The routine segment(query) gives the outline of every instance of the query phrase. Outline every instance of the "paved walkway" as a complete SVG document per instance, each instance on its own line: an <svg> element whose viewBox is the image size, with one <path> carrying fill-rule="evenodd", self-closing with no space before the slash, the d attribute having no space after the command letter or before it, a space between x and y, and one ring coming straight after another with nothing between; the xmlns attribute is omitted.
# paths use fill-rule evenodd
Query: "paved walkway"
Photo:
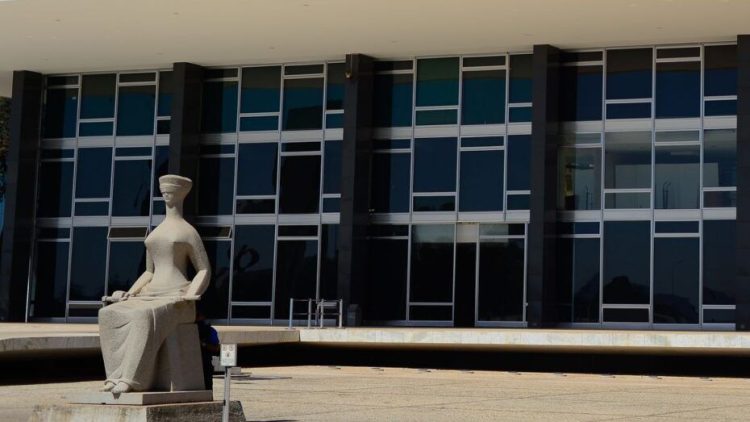
<svg viewBox="0 0 750 422"><path fill-rule="evenodd" d="M700 378L585 375L436 370L428 371L394 368L308 367L256 368L233 381L232 396L242 402L249 421L555 421L746 421L750 412L750 379L704 379ZM25 421L35 404L63 403L65 393L97 388L100 382L77 382L57 384L0 386L0 421ZM214 385L215 398L219 399L224 386L218 377Z"/></svg>

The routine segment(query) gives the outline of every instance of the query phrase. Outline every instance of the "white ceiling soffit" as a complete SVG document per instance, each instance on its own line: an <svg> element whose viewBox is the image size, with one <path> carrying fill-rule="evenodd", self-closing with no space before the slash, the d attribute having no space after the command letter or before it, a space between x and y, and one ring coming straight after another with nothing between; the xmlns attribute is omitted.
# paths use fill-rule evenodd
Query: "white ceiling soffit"
<svg viewBox="0 0 750 422"><path fill-rule="evenodd" d="M583 48L627 45L727 41L734 40L737 34L750 33L750 1L742 0L157 0L0 0L0 94L9 94L12 69L24 69L47 73L85 71L165 68L177 61L188 61L205 65L248 64L342 58L345 53L355 52L386 58L460 53L464 54L530 50L532 45L547 43L563 48Z"/></svg>

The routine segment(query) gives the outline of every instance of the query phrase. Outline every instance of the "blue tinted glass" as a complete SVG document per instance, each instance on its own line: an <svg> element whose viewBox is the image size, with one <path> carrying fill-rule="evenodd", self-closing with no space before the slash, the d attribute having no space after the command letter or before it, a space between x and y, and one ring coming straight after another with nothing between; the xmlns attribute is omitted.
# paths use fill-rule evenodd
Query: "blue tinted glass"
<svg viewBox="0 0 750 422"><path fill-rule="evenodd" d="M455 196L418 196L413 198L413 211L418 212L443 211L455 211Z"/></svg>
<svg viewBox="0 0 750 422"><path fill-rule="evenodd" d="M373 98L374 104L374 119L376 127L397 127L412 126L412 121L413 75L409 74L400 74L396 75L375 75Z"/></svg>
<svg viewBox="0 0 750 422"><path fill-rule="evenodd" d="M157 215L165 215L166 210L164 201L154 201L153 203L152 210L152 214L156 216Z"/></svg>
<svg viewBox="0 0 750 422"><path fill-rule="evenodd" d="M440 125L457 124L457 110L429 110L427 111L416 111L416 125Z"/></svg>
<svg viewBox="0 0 750 422"><path fill-rule="evenodd" d="M41 153L41 157L44 159L69 158L73 158L75 154L75 150L71 149L42 149Z"/></svg>
<svg viewBox="0 0 750 422"><path fill-rule="evenodd" d="M606 118L610 119L647 118L651 118L651 103L632 103L630 104L606 104Z"/></svg>
<svg viewBox="0 0 750 422"><path fill-rule="evenodd" d="M170 134L171 128L171 121L169 120L158 120L157 123L157 134L162 135L166 135Z"/></svg>
<svg viewBox="0 0 750 422"><path fill-rule="evenodd" d="M262 144L240 144L239 148L237 184L237 195L273 195L276 193L277 155L278 144L274 143L264 143Z"/></svg>
<svg viewBox="0 0 750 422"><path fill-rule="evenodd" d="M203 309L207 318L226 318L228 311L229 289L229 281L231 269L231 241L204 240L205 249L211 266L212 274L211 281L208 288L202 296L202 301Z"/></svg>
<svg viewBox="0 0 750 422"><path fill-rule="evenodd" d="M326 96L326 110L338 110L343 109L345 73L345 67L344 63L333 63L327 65Z"/></svg>
<svg viewBox="0 0 750 422"><path fill-rule="evenodd" d="M736 250L737 235L736 230L736 222L732 220L704 220L703 225L703 303L707 305L735 305L735 289L737 269Z"/></svg>
<svg viewBox="0 0 750 422"><path fill-rule="evenodd" d="M557 266L558 274L558 286L562 286L558 291L558 299L565 322L599 322L599 278L600 267L599 262L600 240L596 238L577 238L575 239L558 239L558 248Z"/></svg>
<svg viewBox="0 0 750 422"><path fill-rule="evenodd" d="M69 247L69 242L37 242L37 251L34 295L33 300L33 317L65 317L67 288Z"/></svg>
<svg viewBox="0 0 750 422"><path fill-rule="evenodd" d="M99 302L104 295L105 281L105 272L107 248L108 227L75 227L73 234L70 287L69 300L85 300Z"/></svg>
<svg viewBox="0 0 750 422"><path fill-rule="evenodd" d="M280 189L279 212L284 213L317 213L319 208L320 192L320 155L311 156L286 156L281 159Z"/></svg>
<svg viewBox="0 0 750 422"><path fill-rule="evenodd" d="M75 216L105 216L109 214L109 202L79 202L75 204Z"/></svg>
<svg viewBox="0 0 750 422"><path fill-rule="evenodd" d="M246 68L242 69L241 104L241 113L279 112L280 103L281 70L280 66L269 66L265 67L260 67Z"/></svg>
<svg viewBox="0 0 750 422"><path fill-rule="evenodd" d="M335 213L340 211L340 198L324 198L323 201L323 212L330 213Z"/></svg>
<svg viewBox="0 0 750 422"><path fill-rule="evenodd" d="M417 97L416 106L431 106L454 105L458 105L458 95L459 87L458 83L459 71L459 58L436 58L434 59L421 59L417 61L417 84L416 93Z"/></svg>
<svg viewBox="0 0 750 422"><path fill-rule="evenodd" d="M609 222L604 222L604 247L603 251L604 265L603 269L604 295L604 303L611 304L650 304L650 247L651 235L650 222L646 221L630 222Z"/></svg>
<svg viewBox="0 0 750 422"><path fill-rule="evenodd" d="M698 315L699 309L699 238L654 238L653 322L674 324L679 323L696 324L700 321Z"/></svg>
<svg viewBox="0 0 750 422"><path fill-rule="evenodd" d="M467 147L480 147L499 146L503 146L504 142L504 137L500 136L493 137L469 137L461 139L461 146L466 148Z"/></svg>
<svg viewBox="0 0 750 422"><path fill-rule="evenodd" d="M46 102L44 112L44 132L43 136L46 138L71 138L76 136L77 103L78 97L78 88L68 88L66 89L51 89L47 90Z"/></svg>
<svg viewBox="0 0 750 422"><path fill-rule="evenodd" d="M461 151L459 211L499 211L503 209L503 178L504 174L503 151Z"/></svg>
<svg viewBox="0 0 750 422"><path fill-rule="evenodd" d="M240 199L236 201L236 214L271 214L275 213L276 201L272 197L271 199Z"/></svg>
<svg viewBox="0 0 750 422"><path fill-rule="evenodd" d="M696 221L692 222L655 222L655 233L698 233L699 229L699 223Z"/></svg>
<svg viewBox="0 0 750 422"><path fill-rule="evenodd" d="M699 185L700 181L700 146L671 146L669 147L656 147L655 152L655 186L654 193L655 209L696 209L700 207Z"/></svg>
<svg viewBox="0 0 750 422"><path fill-rule="evenodd" d="M486 71L463 72L462 103L462 125L505 123L505 70L489 70Z"/></svg>
<svg viewBox="0 0 750 422"><path fill-rule="evenodd" d="M409 199L410 191L409 187L410 177L410 154L406 153L400 153L396 154L373 154L372 197L372 206L375 212L387 213L404 212L409 212Z"/></svg>
<svg viewBox="0 0 750 422"><path fill-rule="evenodd" d="M323 78L311 78L307 79L287 79L284 83L283 120L282 124L283 130L298 130L321 129L323 116Z"/></svg>
<svg viewBox="0 0 750 422"><path fill-rule="evenodd" d="M507 175L508 179L507 190L526 190L530 189L531 164L531 135L517 135L508 137L508 166Z"/></svg>
<svg viewBox="0 0 750 422"><path fill-rule="evenodd" d="M289 317L289 298L312 298L316 297L318 249L317 241L312 240L304 241L279 241L277 248L275 294L275 317L282 319Z"/></svg>
<svg viewBox="0 0 750 422"><path fill-rule="evenodd" d="M707 130L704 132L703 187L732 187L737 185L737 133L735 129L723 129L721 130Z"/></svg>
<svg viewBox="0 0 750 422"><path fill-rule="evenodd" d="M562 121L577 121L600 120L602 111L602 66L570 66L566 67L562 67L560 84L561 108L560 113Z"/></svg>
<svg viewBox="0 0 750 422"><path fill-rule="evenodd" d="M528 210L530 207L530 195L526 194L522 195L507 195L507 210Z"/></svg>
<svg viewBox="0 0 750 422"><path fill-rule="evenodd" d="M73 162L42 162L40 166L39 183L38 210L38 217L69 217L71 213L72 190L73 180Z"/></svg>
<svg viewBox="0 0 750 422"><path fill-rule="evenodd" d="M172 102L173 94L174 90L173 85L173 73L169 71L159 73L159 82L158 105L158 116L171 116Z"/></svg>
<svg viewBox="0 0 750 422"><path fill-rule="evenodd" d="M109 118L114 117L115 103L115 92L116 74L99 74L97 75L84 75L82 78L82 96L80 114L80 118Z"/></svg>
<svg viewBox="0 0 750 422"><path fill-rule="evenodd" d="M342 142L338 141L326 141L324 149L324 178L323 182L324 186L323 193L340 193L341 189L341 182L342 148Z"/></svg>
<svg viewBox="0 0 750 422"><path fill-rule="evenodd" d="M704 112L705 116L732 116L737 114L737 100L722 100L718 101L705 101Z"/></svg>
<svg viewBox="0 0 750 422"><path fill-rule="evenodd" d="M675 118L700 117L700 62L677 62L675 63L658 63L656 78L656 108L655 112L656 118Z"/></svg>
<svg viewBox="0 0 750 422"><path fill-rule="evenodd" d="M329 129L339 128L343 128L344 118L343 112L338 114L326 114L326 128Z"/></svg>
<svg viewBox="0 0 750 422"><path fill-rule="evenodd" d="M240 119L240 131L274 131L278 130L278 116L261 116L259 117L244 117Z"/></svg>
<svg viewBox="0 0 750 422"><path fill-rule="evenodd" d="M94 136L111 136L113 133L113 122L96 122L94 123L80 123L79 128L79 137Z"/></svg>
<svg viewBox="0 0 750 422"><path fill-rule="evenodd" d="M112 148L80 148L78 151L76 182L76 198L109 198L110 190L112 152Z"/></svg>
<svg viewBox="0 0 750 422"><path fill-rule="evenodd" d="M151 147L135 147L125 148L119 147L121 148L116 148L115 153L115 157L126 157L147 156L151 157L152 151Z"/></svg>
<svg viewBox="0 0 750 422"><path fill-rule="evenodd" d="M704 92L704 96L712 96L737 95L737 45L726 45L724 46L705 46Z"/></svg>
<svg viewBox="0 0 750 422"><path fill-rule="evenodd" d="M114 184L112 204L112 216L148 216L150 203L151 194L150 190L151 184L151 160L129 160L127 161L115 161L115 167Z"/></svg>
<svg viewBox="0 0 750 422"><path fill-rule="evenodd" d="M454 138L432 138L430 139L416 139L414 143L414 192L452 192L456 190L456 144L457 140Z"/></svg>
<svg viewBox="0 0 750 422"><path fill-rule="evenodd" d="M649 48L637 49L611 50L606 51L607 63L607 99L613 99L652 98L652 64L653 50Z"/></svg>
<svg viewBox="0 0 750 422"><path fill-rule="evenodd" d="M236 226L234 242L234 278L232 288L232 301L272 301L272 295L275 235L275 225L258 225L256 226Z"/></svg>
<svg viewBox="0 0 750 422"><path fill-rule="evenodd" d="M119 241L117 242L110 242L110 254L108 274L108 294L112 294L114 291L121 290L127 291L144 271L146 262L146 250L142 241L129 241L127 242Z"/></svg>
<svg viewBox="0 0 750 422"><path fill-rule="evenodd" d="M411 139L383 139L381 140L374 140L373 149L409 149L411 146Z"/></svg>
<svg viewBox="0 0 750 422"><path fill-rule="evenodd" d="M560 209L569 210L593 210L600 209L601 203L601 148L561 148L559 152L559 174L558 181L559 191L558 196Z"/></svg>
<svg viewBox="0 0 750 422"><path fill-rule="evenodd" d="M510 56L510 70L509 93L509 102L514 103L519 103L532 102L532 55L514 55Z"/></svg>
<svg viewBox="0 0 750 422"><path fill-rule="evenodd" d="M234 193L233 195L234 175L234 158L228 157L202 157L199 164L198 201L200 215L231 215L233 212Z"/></svg>
<svg viewBox="0 0 750 422"><path fill-rule="evenodd" d="M208 133L218 133L235 132L236 128L237 110L237 82L205 82L203 92L203 102L202 131Z"/></svg>
<svg viewBox="0 0 750 422"><path fill-rule="evenodd" d="M117 132L117 136L149 135L153 134L154 128L155 86L124 86L119 89L118 103Z"/></svg>
<svg viewBox="0 0 750 422"><path fill-rule="evenodd" d="M164 175L168 174L169 154L169 146L157 146L155 152L155 170L154 175L153 196L157 197L161 196L159 188L158 178Z"/></svg>
<svg viewBox="0 0 750 422"><path fill-rule="evenodd" d="M532 107L515 107L513 108L509 108L509 122L514 123L531 122L532 116Z"/></svg>

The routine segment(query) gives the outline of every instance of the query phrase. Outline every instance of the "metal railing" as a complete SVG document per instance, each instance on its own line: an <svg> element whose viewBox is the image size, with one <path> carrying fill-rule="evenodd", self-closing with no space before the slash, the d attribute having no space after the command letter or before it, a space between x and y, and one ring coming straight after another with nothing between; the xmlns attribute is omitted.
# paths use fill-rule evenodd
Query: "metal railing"
<svg viewBox="0 0 750 422"><path fill-rule="evenodd" d="M310 298L306 299L298 299L290 298L289 307L289 317L288 328L293 328L293 324L295 320L295 316L304 316L307 321L307 328L312 328L314 324L320 328L325 328L325 320L326 314L337 317L338 328L342 328L343 324L343 300L340 299L336 300L314 299ZM306 304L306 311L294 312L295 303ZM313 304L315 305L313 310Z"/></svg>

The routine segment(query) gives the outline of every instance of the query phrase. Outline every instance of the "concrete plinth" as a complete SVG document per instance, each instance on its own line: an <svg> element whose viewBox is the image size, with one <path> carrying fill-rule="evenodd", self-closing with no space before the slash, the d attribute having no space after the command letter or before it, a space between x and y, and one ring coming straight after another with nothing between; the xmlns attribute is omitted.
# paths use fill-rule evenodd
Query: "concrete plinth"
<svg viewBox="0 0 750 422"><path fill-rule="evenodd" d="M213 394L211 390L200 390L196 391L135 392L127 393L115 394L108 392L86 392L68 396L69 401L74 404L140 405L174 404L178 403L209 402L213 401Z"/></svg>
<svg viewBox="0 0 750 422"><path fill-rule="evenodd" d="M155 422L197 421L206 422L220 422L222 417L222 402L213 401L211 402L168 404L136 406L127 405L72 404L49 406L36 406L30 418L29 422ZM230 408L230 422L242 422L246 421L240 401L232 401Z"/></svg>

